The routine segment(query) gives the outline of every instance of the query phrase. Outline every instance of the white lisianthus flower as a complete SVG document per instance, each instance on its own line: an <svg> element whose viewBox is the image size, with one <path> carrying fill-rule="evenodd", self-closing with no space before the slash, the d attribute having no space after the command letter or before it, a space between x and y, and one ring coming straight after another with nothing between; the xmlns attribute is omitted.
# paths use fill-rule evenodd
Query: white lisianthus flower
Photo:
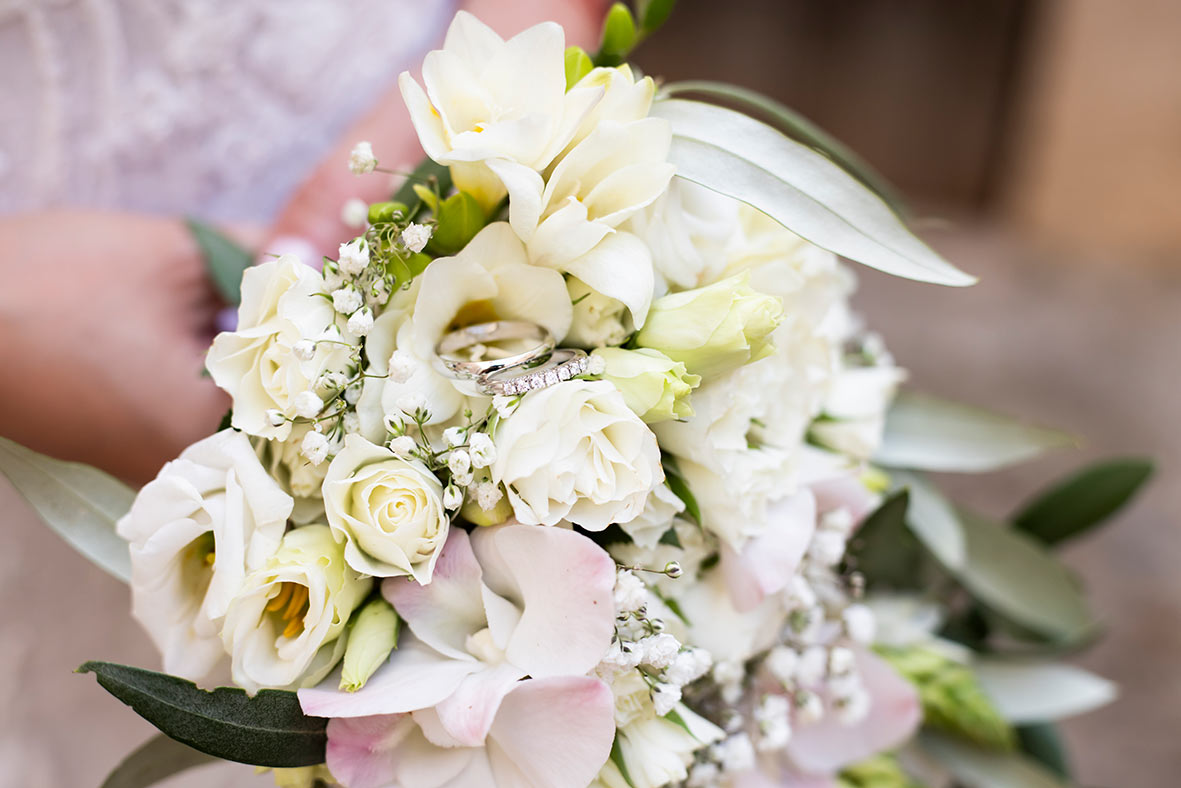
<svg viewBox="0 0 1181 788"><path fill-rule="evenodd" d="M655 548L661 539L674 525L674 518L685 509L685 504L671 489L667 484L661 484L654 489L640 515L621 526L637 547L648 550Z"/></svg>
<svg viewBox="0 0 1181 788"><path fill-rule="evenodd" d="M343 449L330 463L323 486L326 515L335 537L344 543L344 555L349 565L358 571L378 577L411 576L420 583L429 583L438 554L446 540L450 524L443 502L442 484L421 461L398 457L394 452L371 443L358 435L347 435Z"/></svg>
<svg viewBox="0 0 1181 788"><path fill-rule="evenodd" d="M644 348L634 350L612 347L596 349L591 355L602 359L604 363L603 379L609 381L619 389L629 407L648 424L673 419L687 419L694 414L689 402L691 391L700 384L701 377L688 373L683 363L674 361L658 351Z"/></svg>
<svg viewBox="0 0 1181 788"><path fill-rule="evenodd" d="M536 171L544 170L570 140L589 109L604 94L601 86L566 92L564 31L551 21L530 28L506 41L469 13L460 10L448 30L442 50L434 50L425 56L422 71L426 92L407 71L399 76L399 87L424 150L434 161L451 166L455 184L487 206L496 203L505 192L502 185L481 162L493 159L515 162Z"/></svg>
<svg viewBox="0 0 1181 788"><path fill-rule="evenodd" d="M781 320L783 308L779 298L756 291L750 287L748 275L738 275L708 286L663 296L652 305L648 321L635 337L636 345L657 349L673 360L683 362L690 371L706 378L712 378L770 355L774 348L769 337Z"/></svg>
<svg viewBox="0 0 1181 788"><path fill-rule="evenodd" d="M246 435L227 429L188 447L179 458L165 465L157 477L139 492L129 512L118 522L117 533L131 544L133 613L162 653L164 671L196 681L205 678L226 656L218 633L227 608L249 571L264 565L280 544L293 503L261 465Z"/></svg>
<svg viewBox="0 0 1181 788"><path fill-rule="evenodd" d="M572 322L564 343L584 348L592 348L623 345L631 331L632 322L627 306L617 299L606 296L594 290L576 277L570 276L566 280L573 311Z"/></svg>
<svg viewBox="0 0 1181 788"><path fill-rule="evenodd" d="M336 331L333 342L315 343L311 358L306 360L307 340L319 339L327 327L336 328L336 318L331 305L319 295L325 290L322 275L289 254L247 269L243 276L237 330L217 335L207 356L206 365L216 384L233 397L233 427L255 436L283 440L292 432L291 422L268 418L268 411L289 419L296 416L299 397L309 391L316 397L316 388L326 372L345 369L351 359L346 341Z"/></svg>
<svg viewBox="0 0 1181 788"><path fill-rule="evenodd" d="M343 549L326 525L307 525L286 533L278 550L262 566L252 571L228 606L221 635L225 649L231 655L232 680L251 694L262 688L285 688L315 685L339 662L346 644L341 636L353 611L360 605L372 586L372 579L352 570L344 560Z"/></svg>
<svg viewBox="0 0 1181 788"><path fill-rule="evenodd" d="M529 524L554 525L565 519L591 530L602 530L612 523L626 523L640 514L650 494L664 479L656 437L628 407L618 389L604 381L568 381L526 394L516 412L499 423L494 436L499 455L491 467L493 482L504 484L518 522Z"/></svg>
<svg viewBox="0 0 1181 788"><path fill-rule="evenodd" d="M544 326L559 341L570 327L572 309L564 280L559 273L528 264L523 245L505 222L495 222L482 229L456 257L436 259L378 319L367 336L366 353L373 378L367 379L358 409L364 434L377 441L383 434L382 420L407 396L418 396L429 405L429 424L442 424L461 412L467 401L461 383L439 372L435 348L445 333L456 326L494 320L524 320ZM399 374L381 380L391 370Z"/></svg>
<svg viewBox="0 0 1181 788"><path fill-rule="evenodd" d="M881 443L886 413L899 383L905 379L905 371L893 366L875 366L843 369L832 378L824 406L825 419L818 421L811 426L810 435L822 445L860 460L870 459Z"/></svg>
<svg viewBox="0 0 1181 788"><path fill-rule="evenodd" d="M718 281L727 264L727 246L739 228L739 202L731 198L684 179L674 179L666 193L650 206L633 217L627 228L645 241L651 251L653 264L657 273L671 289L691 289Z"/></svg>

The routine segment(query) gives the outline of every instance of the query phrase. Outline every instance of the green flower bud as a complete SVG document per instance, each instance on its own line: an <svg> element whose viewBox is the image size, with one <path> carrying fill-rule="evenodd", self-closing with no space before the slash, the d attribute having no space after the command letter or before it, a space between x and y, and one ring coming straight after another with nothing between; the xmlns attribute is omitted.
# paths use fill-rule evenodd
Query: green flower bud
<svg viewBox="0 0 1181 788"><path fill-rule="evenodd" d="M673 360L684 363L689 372L708 379L768 356L774 350L769 336L780 322L783 308L779 299L756 291L748 285L749 275L744 273L707 286L664 296L653 303L645 324L634 339L637 346L658 350Z"/></svg>
<svg viewBox="0 0 1181 788"><path fill-rule="evenodd" d="M919 788L919 784L912 780L900 766L896 758L886 755L879 755L845 768L838 777L837 785L841 788Z"/></svg>
<svg viewBox="0 0 1181 788"><path fill-rule="evenodd" d="M434 207L437 223L426 250L437 256L450 256L456 254L464 248L486 224L486 217L478 201L469 193L461 191L450 196Z"/></svg>
<svg viewBox="0 0 1181 788"><path fill-rule="evenodd" d="M595 350L591 355L601 358L605 364L604 379L614 384L623 395L625 403L645 422L652 423L673 419L685 420L694 414L688 400L690 393L701 381L700 376L688 373L684 363L672 360L658 351L650 349L627 350L608 347Z"/></svg>
<svg viewBox="0 0 1181 788"><path fill-rule="evenodd" d="M397 643L401 620L390 604L383 599L377 598L364 605L353 617L343 661L340 689L351 692L361 689L377 669L386 662Z"/></svg>
<svg viewBox="0 0 1181 788"><path fill-rule="evenodd" d="M319 788L323 786L336 786L337 783L326 766L322 764L316 766L273 769L273 776L276 788ZM256 767L256 774L267 770L262 767Z"/></svg>
<svg viewBox="0 0 1181 788"><path fill-rule="evenodd" d="M399 215L403 217L408 213L408 207L404 204L400 202L378 202L370 205L368 211L368 220L370 224L375 224L393 221Z"/></svg>
<svg viewBox="0 0 1181 788"><path fill-rule="evenodd" d="M877 652L918 689L926 725L960 736L986 748L1011 751L1015 745L1015 733L982 690L974 674L968 666L928 649L914 647L910 648L878 647Z"/></svg>

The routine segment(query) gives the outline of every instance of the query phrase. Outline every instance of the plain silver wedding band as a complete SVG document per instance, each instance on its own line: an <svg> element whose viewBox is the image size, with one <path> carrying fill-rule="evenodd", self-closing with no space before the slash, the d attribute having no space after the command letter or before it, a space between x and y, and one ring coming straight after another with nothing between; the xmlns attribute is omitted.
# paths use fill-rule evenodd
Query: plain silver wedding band
<svg viewBox="0 0 1181 788"><path fill-rule="evenodd" d="M479 380L483 377L545 359L555 347L555 340L547 329L531 322L502 320L475 324L447 333L436 346L436 354L447 371L460 379ZM460 351L476 346L506 340L536 340L536 345L519 353L483 360L473 360L459 355Z"/></svg>

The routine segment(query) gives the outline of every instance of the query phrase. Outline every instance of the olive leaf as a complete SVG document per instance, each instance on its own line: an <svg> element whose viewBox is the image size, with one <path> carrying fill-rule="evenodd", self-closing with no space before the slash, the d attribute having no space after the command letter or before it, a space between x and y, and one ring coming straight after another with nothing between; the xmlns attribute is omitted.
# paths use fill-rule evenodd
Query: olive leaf
<svg viewBox="0 0 1181 788"><path fill-rule="evenodd" d="M203 753L162 734L157 734L126 757L109 775L100 788L148 788L183 771L217 761L213 756Z"/></svg>
<svg viewBox="0 0 1181 788"><path fill-rule="evenodd" d="M1153 462L1143 459L1127 458L1109 460L1089 466L1057 484L1024 507L1014 518L1014 524L1018 529L1030 534L1047 544L1055 544L1078 535L1103 522L1126 504L1150 478L1153 472Z"/></svg>

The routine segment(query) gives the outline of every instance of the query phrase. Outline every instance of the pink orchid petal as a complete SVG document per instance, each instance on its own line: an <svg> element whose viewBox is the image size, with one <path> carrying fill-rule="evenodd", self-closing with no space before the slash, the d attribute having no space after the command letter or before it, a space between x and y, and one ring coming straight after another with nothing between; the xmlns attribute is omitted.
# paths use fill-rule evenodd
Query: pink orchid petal
<svg viewBox="0 0 1181 788"><path fill-rule="evenodd" d="M816 515L816 502L811 492L805 489L769 505L767 530L761 535L748 541L740 554L727 545L723 545L721 566L734 608L740 612L748 612L756 608L767 596L780 592L787 587L807 549L815 529Z"/></svg>
<svg viewBox="0 0 1181 788"><path fill-rule="evenodd" d="M525 680L505 697L490 731L486 748L497 788L585 788L596 776L609 757L615 734L614 703L611 691L602 681L585 676Z"/></svg>
<svg viewBox="0 0 1181 788"><path fill-rule="evenodd" d="M393 754L399 743L414 730L414 722L405 715L392 715L330 720L327 727L328 741L326 753L326 763L335 777L352 788L382 788L394 782Z"/></svg>
<svg viewBox="0 0 1181 788"><path fill-rule="evenodd" d="M921 708L915 688L892 669L885 661L862 649L857 654L857 664L864 685L871 697L870 711L865 719L853 725L844 725L831 714L816 723L800 727L795 731L787 750L792 760L802 771L814 774L834 774L844 767L880 752L891 750L908 740L921 722Z"/></svg>
<svg viewBox="0 0 1181 788"><path fill-rule="evenodd" d="M336 671L317 687L297 691L301 706L307 715L332 718L395 714L434 706L448 697L460 686L466 676L481 669L482 664L470 658L464 661L450 659L424 646L412 637L403 639L387 663L372 676L362 689L351 693L337 689L341 672Z"/></svg>
<svg viewBox="0 0 1181 788"><path fill-rule="evenodd" d="M478 529L471 543L484 571L484 581L493 592L516 603L523 612L506 648L506 659L535 678L559 675L583 675L596 665L609 647L614 628L613 590L616 566L608 554L588 538L569 530L553 527L510 525Z"/></svg>
<svg viewBox="0 0 1181 788"><path fill-rule="evenodd" d="M852 516L855 523L860 524L868 514L874 510L880 501L880 496L872 492L860 481L855 473L849 473L814 484L811 488L815 495L819 511L826 512L842 508L847 509Z"/></svg>
<svg viewBox="0 0 1181 788"><path fill-rule="evenodd" d="M435 707L442 726L460 746L478 747L482 746L504 697L512 691L519 681L526 675L524 671L508 663L501 663L466 677L455 692Z"/></svg>
<svg viewBox="0 0 1181 788"><path fill-rule="evenodd" d="M481 591L481 569L472 550L468 534L460 528L453 528L440 554L430 584L422 585L408 578L390 578L382 584L382 593L419 640L443 654L458 659L469 659L465 641L471 635L487 626Z"/></svg>

